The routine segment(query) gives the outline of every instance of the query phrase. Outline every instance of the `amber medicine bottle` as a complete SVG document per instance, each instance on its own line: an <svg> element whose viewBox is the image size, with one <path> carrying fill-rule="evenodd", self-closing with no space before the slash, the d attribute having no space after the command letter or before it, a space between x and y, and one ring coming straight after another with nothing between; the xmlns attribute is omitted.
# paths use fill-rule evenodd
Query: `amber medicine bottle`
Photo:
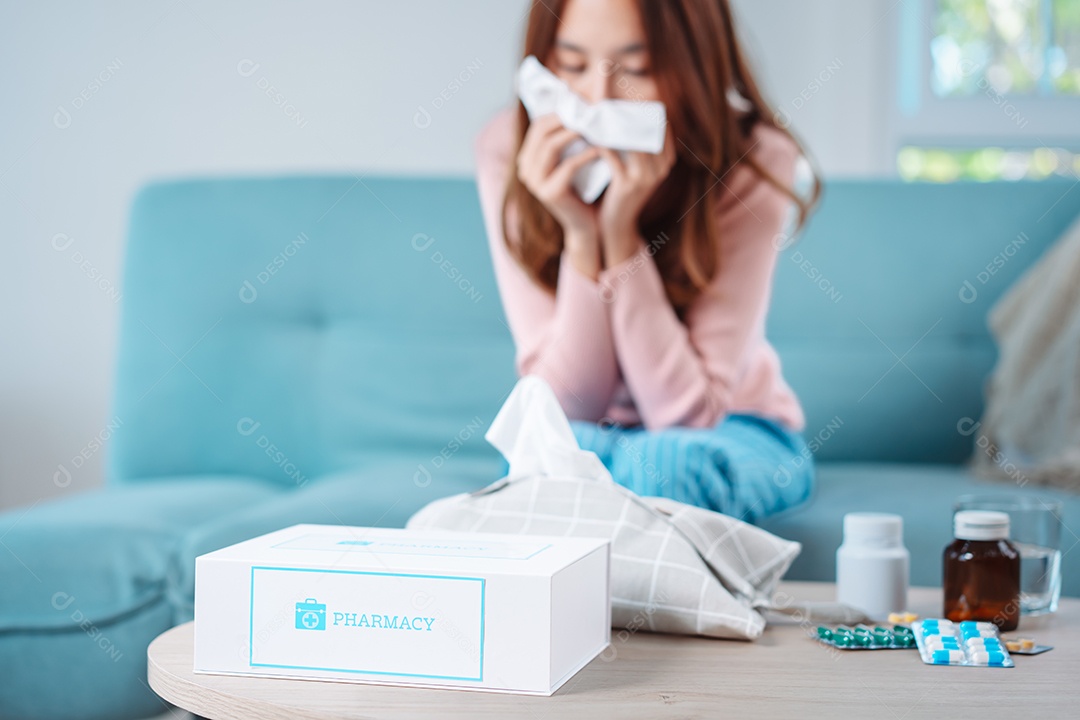
<svg viewBox="0 0 1080 720"><path fill-rule="evenodd" d="M943 566L944 617L955 622L968 620L992 622L1004 632L1017 629L1020 615L1020 554L1009 541L1009 515L1003 512L985 511L958 511L954 517L954 540L944 551Z"/></svg>

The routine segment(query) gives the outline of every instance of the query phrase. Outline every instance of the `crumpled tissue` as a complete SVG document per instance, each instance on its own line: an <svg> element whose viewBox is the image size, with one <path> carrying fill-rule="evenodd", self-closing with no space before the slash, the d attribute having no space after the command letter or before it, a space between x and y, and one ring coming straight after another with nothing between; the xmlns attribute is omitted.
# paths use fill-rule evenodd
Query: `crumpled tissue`
<svg viewBox="0 0 1080 720"><path fill-rule="evenodd" d="M515 80L517 92L531 120L546 114L555 113L565 127L579 133L583 137L567 145L562 155L564 159L580 152L592 145L623 151L634 151L658 154L664 147L667 120L665 108L661 102L611 99L591 104L572 91L566 83L551 72L534 56L530 55L522 61ZM579 170L573 178L573 186L584 202L592 204L612 180L612 168L604 159L598 158Z"/></svg>

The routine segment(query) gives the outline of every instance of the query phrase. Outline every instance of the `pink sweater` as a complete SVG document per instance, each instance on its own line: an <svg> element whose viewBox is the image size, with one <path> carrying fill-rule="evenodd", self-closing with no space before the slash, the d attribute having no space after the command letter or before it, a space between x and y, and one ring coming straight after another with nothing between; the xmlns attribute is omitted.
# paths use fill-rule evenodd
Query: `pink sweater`
<svg viewBox="0 0 1080 720"><path fill-rule="evenodd" d="M763 334L777 252L773 239L781 230L792 201L740 163L719 181L723 190L715 204L719 241L718 274L688 310L685 325L677 317L664 292L661 277L647 245L643 243L636 254L616 266L603 269L597 283L579 273L564 254L554 295L533 281L510 254L504 243L500 212L514 144L515 110L508 107L490 120L476 139L477 183L498 286L515 345L518 374L538 374L550 384L570 419L640 424L651 430L673 426L710 427L732 413L747 413L774 419L799 432L806 424L799 401L782 376L779 358ZM759 125L751 153L785 185L791 186L799 148L777 130Z"/></svg>

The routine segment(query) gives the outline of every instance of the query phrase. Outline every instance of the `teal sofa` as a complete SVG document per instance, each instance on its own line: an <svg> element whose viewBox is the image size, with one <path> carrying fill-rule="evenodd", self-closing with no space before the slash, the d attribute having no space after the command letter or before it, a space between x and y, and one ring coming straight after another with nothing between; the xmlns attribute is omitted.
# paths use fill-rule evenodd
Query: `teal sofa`
<svg viewBox="0 0 1080 720"><path fill-rule="evenodd" d="M397 526L430 499L483 486L501 475L503 463L481 436L514 382L513 349L491 272L474 183L467 179L319 177L193 179L150 183L133 200L124 273L124 295L105 488L0 514L0 718L138 718L165 711L145 681L145 648L158 633L192 618L194 558L201 553L297 522ZM1080 194L1069 183L912 185L890 182L832 182L804 237L785 250L778 267L768 330L809 415L807 431L819 462L818 485L810 502L763 522L770 530L805 543L790 578L832 580L841 515L850 510L889 510L904 514L914 583L938 583L940 552L949 537L950 502L963 491L1031 491L1031 487L976 481L961 468L975 440L963 419L980 417L983 383L995 359L984 316L994 300L1080 213ZM1080 594L1080 553L1064 555L1066 592ZM1080 522L1080 497L1044 492L1067 501L1066 521Z"/></svg>

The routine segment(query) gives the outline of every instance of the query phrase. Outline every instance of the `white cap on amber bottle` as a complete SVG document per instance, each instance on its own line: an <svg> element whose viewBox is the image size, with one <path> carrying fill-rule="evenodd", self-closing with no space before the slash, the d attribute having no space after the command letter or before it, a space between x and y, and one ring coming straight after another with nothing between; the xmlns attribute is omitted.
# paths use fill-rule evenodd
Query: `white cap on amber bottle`
<svg viewBox="0 0 1080 720"><path fill-rule="evenodd" d="M1009 539L1010 519L1008 513L996 511L965 510L956 512L954 519L954 535L957 539L970 540L994 540Z"/></svg>

